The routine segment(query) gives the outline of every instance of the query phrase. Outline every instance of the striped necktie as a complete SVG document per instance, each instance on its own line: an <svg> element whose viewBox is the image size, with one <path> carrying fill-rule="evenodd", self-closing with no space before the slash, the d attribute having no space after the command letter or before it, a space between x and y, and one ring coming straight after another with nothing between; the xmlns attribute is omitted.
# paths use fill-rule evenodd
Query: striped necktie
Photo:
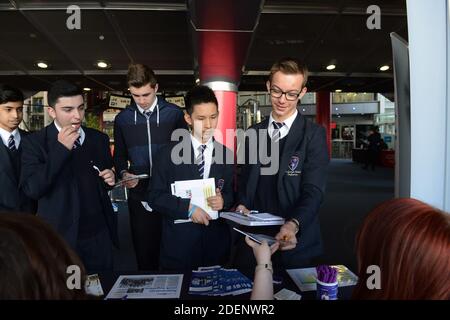
<svg viewBox="0 0 450 320"><path fill-rule="evenodd" d="M153 111L149 110L145 110L147 111L144 111L144 115L148 118L146 119L150 118L151 115Z"/></svg>
<svg viewBox="0 0 450 320"><path fill-rule="evenodd" d="M8 140L8 146L9 150L14 151L16 151L16 147L15 142L14 135L11 134Z"/></svg>
<svg viewBox="0 0 450 320"><path fill-rule="evenodd" d="M278 142L276 141L280 140L281 135L280 130L285 124L282 122L277 122L273 121L272 123L274 128L274 130L272 134L272 139L274 142Z"/></svg>
<svg viewBox="0 0 450 320"><path fill-rule="evenodd" d="M73 150L79 148L77 147L81 147L81 136L79 137L75 140L73 147Z"/></svg>
<svg viewBox="0 0 450 320"><path fill-rule="evenodd" d="M197 158L197 162L198 168L199 173L202 178L204 177L204 167L205 163L204 158L204 152L206 148L206 145L200 145L198 149L199 150L199 154Z"/></svg>

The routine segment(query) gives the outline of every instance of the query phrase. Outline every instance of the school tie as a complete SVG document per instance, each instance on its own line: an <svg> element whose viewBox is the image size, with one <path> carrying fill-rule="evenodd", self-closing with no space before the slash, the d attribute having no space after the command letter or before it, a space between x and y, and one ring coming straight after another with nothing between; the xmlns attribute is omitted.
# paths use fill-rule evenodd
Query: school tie
<svg viewBox="0 0 450 320"><path fill-rule="evenodd" d="M280 139L281 135L280 131L281 129L285 124L282 122L277 122L273 121L272 123L274 128L274 130L272 134L272 139L275 143L276 142Z"/></svg>
<svg viewBox="0 0 450 320"><path fill-rule="evenodd" d="M149 119L152 113L152 111L150 110L146 110L148 111L144 111L144 115L145 115L147 119Z"/></svg>
<svg viewBox="0 0 450 320"><path fill-rule="evenodd" d="M73 146L73 150L81 146L81 137L82 136L78 137L75 141Z"/></svg>
<svg viewBox="0 0 450 320"><path fill-rule="evenodd" d="M203 178L204 174L204 167L205 163L204 158L204 152L206 148L206 145L200 145L198 149L199 150L199 154L197 158L197 160L198 170L201 177Z"/></svg>
<svg viewBox="0 0 450 320"><path fill-rule="evenodd" d="M15 142L14 135L11 134L8 140L8 148L12 151L16 151L16 147Z"/></svg>

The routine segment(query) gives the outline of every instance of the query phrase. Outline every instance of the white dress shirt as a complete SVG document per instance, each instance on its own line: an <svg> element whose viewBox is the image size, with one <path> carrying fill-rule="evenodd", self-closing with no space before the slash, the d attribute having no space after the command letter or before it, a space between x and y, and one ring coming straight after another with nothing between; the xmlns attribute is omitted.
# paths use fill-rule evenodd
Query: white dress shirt
<svg viewBox="0 0 450 320"><path fill-rule="evenodd" d="M288 135L290 129L298 114L298 110L295 110L295 113L285 120L281 122L285 123L284 124L279 130L280 135L279 139L283 139L284 137ZM268 129L268 133L272 140L274 138L273 134L275 129L272 123L275 121L276 122L272 116L271 112L269 119Z"/></svg>
<svg viewBox="0 0 450 320"><path fill-rule="evenodd" d="M138 109L141 114L144 114L144 112L149 111L153 112L157 104L157 98L155 98L154 102L152 104L149 109L144 109L141 107L136 103L136 105Z"/></svg>
<svg viewBox="0 0 450 320"><path fill-rule="evenodd" d="M211 169L213 151L214 147L213 140L211 137L205 144L206 146L205 150L203 154L204 158L204 170L203 179L207 179L209 177L210 167ZM194 159L198 158L200 154L200 147L202 144L192 135L191 134L192 147L193 145L194 153Z"/></svg>
<svg viewBox="0 0 450 320"><path fill-rule="evenodd" d="M0 133L3 143L7 148L8 146L8 141L11 135L11 133L14 137L14 138L16 149L18 149L20 144L21 138L20 132L19 132L18 128L17 128L11 132L8 131L2 128L0 128Z"/></svg>

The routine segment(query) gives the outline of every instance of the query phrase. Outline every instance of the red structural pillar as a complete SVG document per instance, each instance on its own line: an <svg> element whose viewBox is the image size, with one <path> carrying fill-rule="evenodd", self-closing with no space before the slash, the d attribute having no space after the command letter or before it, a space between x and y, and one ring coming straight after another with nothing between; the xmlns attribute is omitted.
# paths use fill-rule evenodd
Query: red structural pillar
<svg viewBox="0 0 450 320"><path fill-rule="evenodd" d="M324 91L316 92L316 123L322 125L326 130L326 136L328 147L329 154L331 157L331 114L332 96L330 92Z"/></svg>
<svg viewBox="0 0 450 320"><path fill-rule="evenodd" d="M223 31L202 31L197 33L199 48L199 76L202 84L206 85L212 88L216 94L219 106L219 122L217 130L221 132L215 138L230 149L235 150L234 140L227 131L234 131L236 128L236 112L238 85L240 80L241 70L250 38L250 34L244 33L243 34Z"/></svg>
<svg viewBox="0 0 450 320"><path fill-rule="evenodd" d="M263 0L248 0L244 1L238 0L191 0L189 4L190 15L197 55L199 79L201 83L210 87L215 92L219 106L219 116L218 133L215 138L231 149L235 149L234 137L228 133L236 129L236 110L238 86L250 43L262 6Z"/></svg>
<svg viewBox="0 0 450 320"><path fill-rule="evenodd" d="M220 135L216 135L216 139L231 149L235 149L234 142L234 135L227 135L227 128L232 130L236 129L236 116L237 96L237 92L230 91L214 90L219 103L219 119L217 129L221 134Z"/></svg>

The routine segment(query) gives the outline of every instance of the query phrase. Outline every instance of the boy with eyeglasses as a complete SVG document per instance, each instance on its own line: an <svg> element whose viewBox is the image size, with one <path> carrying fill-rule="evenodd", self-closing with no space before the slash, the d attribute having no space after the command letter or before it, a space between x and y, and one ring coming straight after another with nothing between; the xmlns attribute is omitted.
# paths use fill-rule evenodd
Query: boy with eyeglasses
<svg viewBox="0 0 450 320"><path fill-rule="evenodd" d="M281 240L280 253L274 255L273 263L288 268L296 268L309 265L312 258L322 254L322 248L318 212L325 191L326 173L329 157L326 139L325 128L306 120L297 110L297 104L307 91L306 84L308 76L307 68L298 60L288 58L277 61L271 68L269 79L266 84L270 95L272 110L269 118L248 129L256 131L257 141L258 154L261 154L260 148L266 148L262 154L270 154L271 159L278 162L278 170L273 174L264 174L264 167L271 166L258 159L255 164L248 161L244 164L239 185L238 211L246 213L252 210L271 213L284 217L286 221L282 226L257 228L252 227L250 232L270 234ZM248 268L255 265L254 257L241 237L235 258L235 265ZM249 143L243 149L248 155ZM265 130L267 134L259 135L259 130Z"/></svg>

